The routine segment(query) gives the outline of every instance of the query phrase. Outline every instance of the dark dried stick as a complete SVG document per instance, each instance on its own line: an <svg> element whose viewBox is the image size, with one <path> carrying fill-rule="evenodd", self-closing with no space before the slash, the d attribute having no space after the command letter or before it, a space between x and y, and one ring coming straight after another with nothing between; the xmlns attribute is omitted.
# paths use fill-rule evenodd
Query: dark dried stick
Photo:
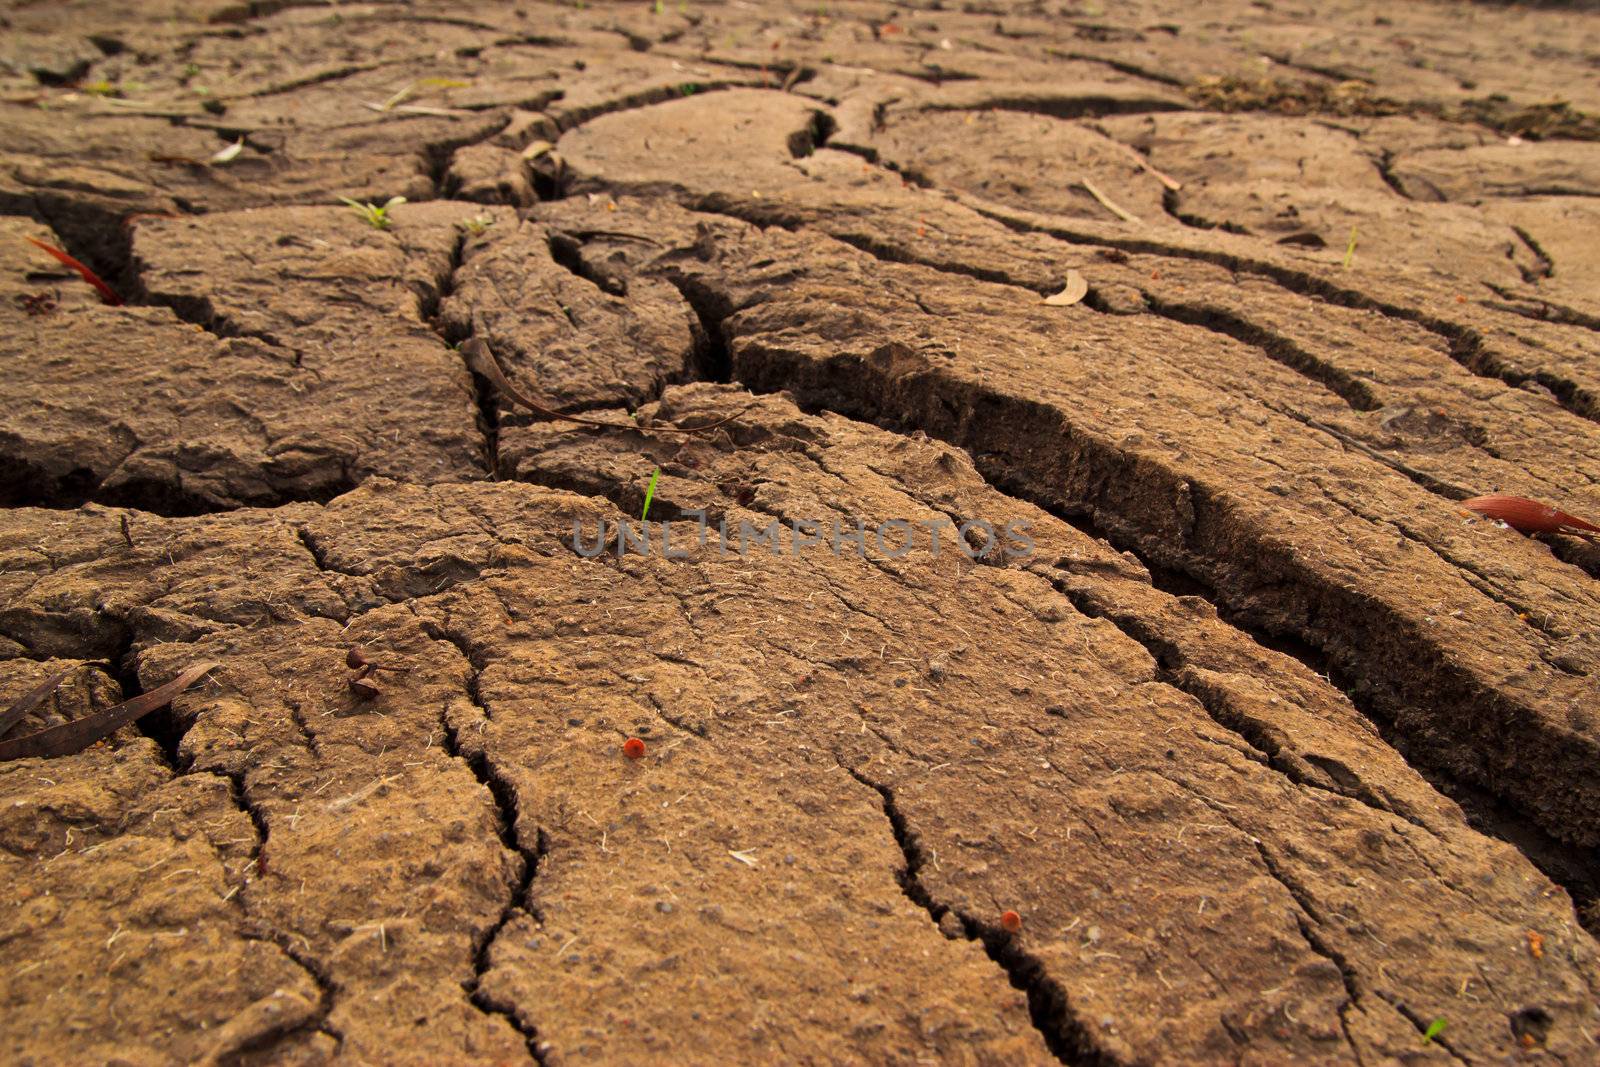
<svg viewBox="0 0 1600 1067"><path fill-rule="evenodd" d="M76 668L70 667L49 678L0 713L0 739L4 737L12 728L43 702Z"/></svg>
<svg viewBox="0 0 1600 1067"><path fill-rule="evenodd" d="M208 672L216 668L219 664L207 662L192 666L161 687L128 700L104 711L64 724L0 743L0 762L29 757L55 757L77 753L128 723L164 706Z"/></svg>

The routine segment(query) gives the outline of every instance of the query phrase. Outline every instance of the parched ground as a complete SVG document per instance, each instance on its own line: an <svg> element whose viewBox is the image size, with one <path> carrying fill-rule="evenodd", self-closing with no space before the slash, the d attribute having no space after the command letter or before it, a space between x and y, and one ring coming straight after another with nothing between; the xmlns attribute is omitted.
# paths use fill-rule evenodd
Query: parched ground
<svg viewBox="0 0 1600 1067"><path fill-rule="evenodd" d="M5 2L0 27L0 708L63 669L69 678L12 736L102 709L207 660L220 666L166 710L77 755L0 762L0 1059L13 1064L1173 1064L1600 1063L1600 547L1570 536L1530 539L1461 509L1468 496L1513 492L1600 517L1600 12L1459 2L589 3ZM545 420L505 400L469 357L485 343L532 399L624 429ZM114 307L23 237L67 248L128 298ZM387 665L370 700L349 688L351 647ZM337 203L404 198L383 230ZM739 531L777 523L777 542L737 553Z"/></svg>

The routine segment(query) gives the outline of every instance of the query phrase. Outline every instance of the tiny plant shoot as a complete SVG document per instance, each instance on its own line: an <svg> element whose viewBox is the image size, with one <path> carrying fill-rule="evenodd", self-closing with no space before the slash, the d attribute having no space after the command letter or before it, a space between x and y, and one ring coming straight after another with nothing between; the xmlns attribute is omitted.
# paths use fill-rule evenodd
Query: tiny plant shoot
<svg viewBox="0 0 1600 1067"><path fill-rule="evenodd" d="M367 224L376 229L383 230L389 229L393 223L389 213L391 209L406 202L406 197L397 196L391 198L380 207L369 202L363 203L347 197L340 197L341 202L347 205L361 217Z"/></svg>
<svg viewBox="0 0 1600 1067"><path fill-rule="evenodd" d="M643 521L647 520L649 507L653 497L659 473L659 467L653 470L647 489L641 519Z"/></svg>
<svg viewBox="0 0 1600 1067"><path fill-rule="evenodd" d="M1446 1020L1442 1018L1437 1018L1431 1022L1422 1035L1422 1043L1426 1045L1431 1043L1447 1026Z"/></svg>

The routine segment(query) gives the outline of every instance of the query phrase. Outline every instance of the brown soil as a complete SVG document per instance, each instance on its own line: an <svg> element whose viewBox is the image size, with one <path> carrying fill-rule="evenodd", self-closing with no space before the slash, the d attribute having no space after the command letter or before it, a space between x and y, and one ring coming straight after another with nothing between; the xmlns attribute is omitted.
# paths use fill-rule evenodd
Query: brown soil
<svg viewBox="0 0 1600 1067"><path fill-rule="evenodd" d="M0 422L0 709L63 668L69 679L9 736L80 718L213 660L208 681L81 754L0 763L0 1057L9 1063L976 1063L1163 1064L1600 1063L1600 548L1573 536L1526 537L1461 510L1468 496L1514 492L1600 519L1599 12L1486 4L1135 4L341 3L84 3L0 8L0 315L10 400ZM612 431L541 418L500 396L456 346L480 339L539 404L623 426ZM24 237L64 246L129 299L115 308ZM777 524L782 550L722 551L716 534ZM386 665L369 700L348 687L353 646ZM337 203L404 197L382 229ZM868 551L830 551L830 524L861 521ZM904 554L870 532L894 519L918 525ZM1073 271L1089 286L1077 304L1047 304Z"/></svg>

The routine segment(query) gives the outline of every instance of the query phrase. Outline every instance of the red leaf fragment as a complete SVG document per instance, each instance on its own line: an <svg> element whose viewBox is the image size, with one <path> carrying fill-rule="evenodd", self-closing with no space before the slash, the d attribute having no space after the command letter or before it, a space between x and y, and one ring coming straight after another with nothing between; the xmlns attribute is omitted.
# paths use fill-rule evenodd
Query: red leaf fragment
<svg viewBox="0 0 1600 1067"><path fill-rule="evenodd" d="M28 235L28 241L80 275L80 277L98 291L104 303L111 306L120 306L125 302L113 289L90 268L62 249Z"/></svg>
<svg viewBox="0 0 1600 1067"><path fill-rule="evenodd" d="M1501 522L1524 534L1551 533L1566 531L1580 531L1600 533L1600 527L1548 505L1527 498L1498 494L1492 494L1473 498L1462 502L1462 506L1470 511Z"/></svg>

